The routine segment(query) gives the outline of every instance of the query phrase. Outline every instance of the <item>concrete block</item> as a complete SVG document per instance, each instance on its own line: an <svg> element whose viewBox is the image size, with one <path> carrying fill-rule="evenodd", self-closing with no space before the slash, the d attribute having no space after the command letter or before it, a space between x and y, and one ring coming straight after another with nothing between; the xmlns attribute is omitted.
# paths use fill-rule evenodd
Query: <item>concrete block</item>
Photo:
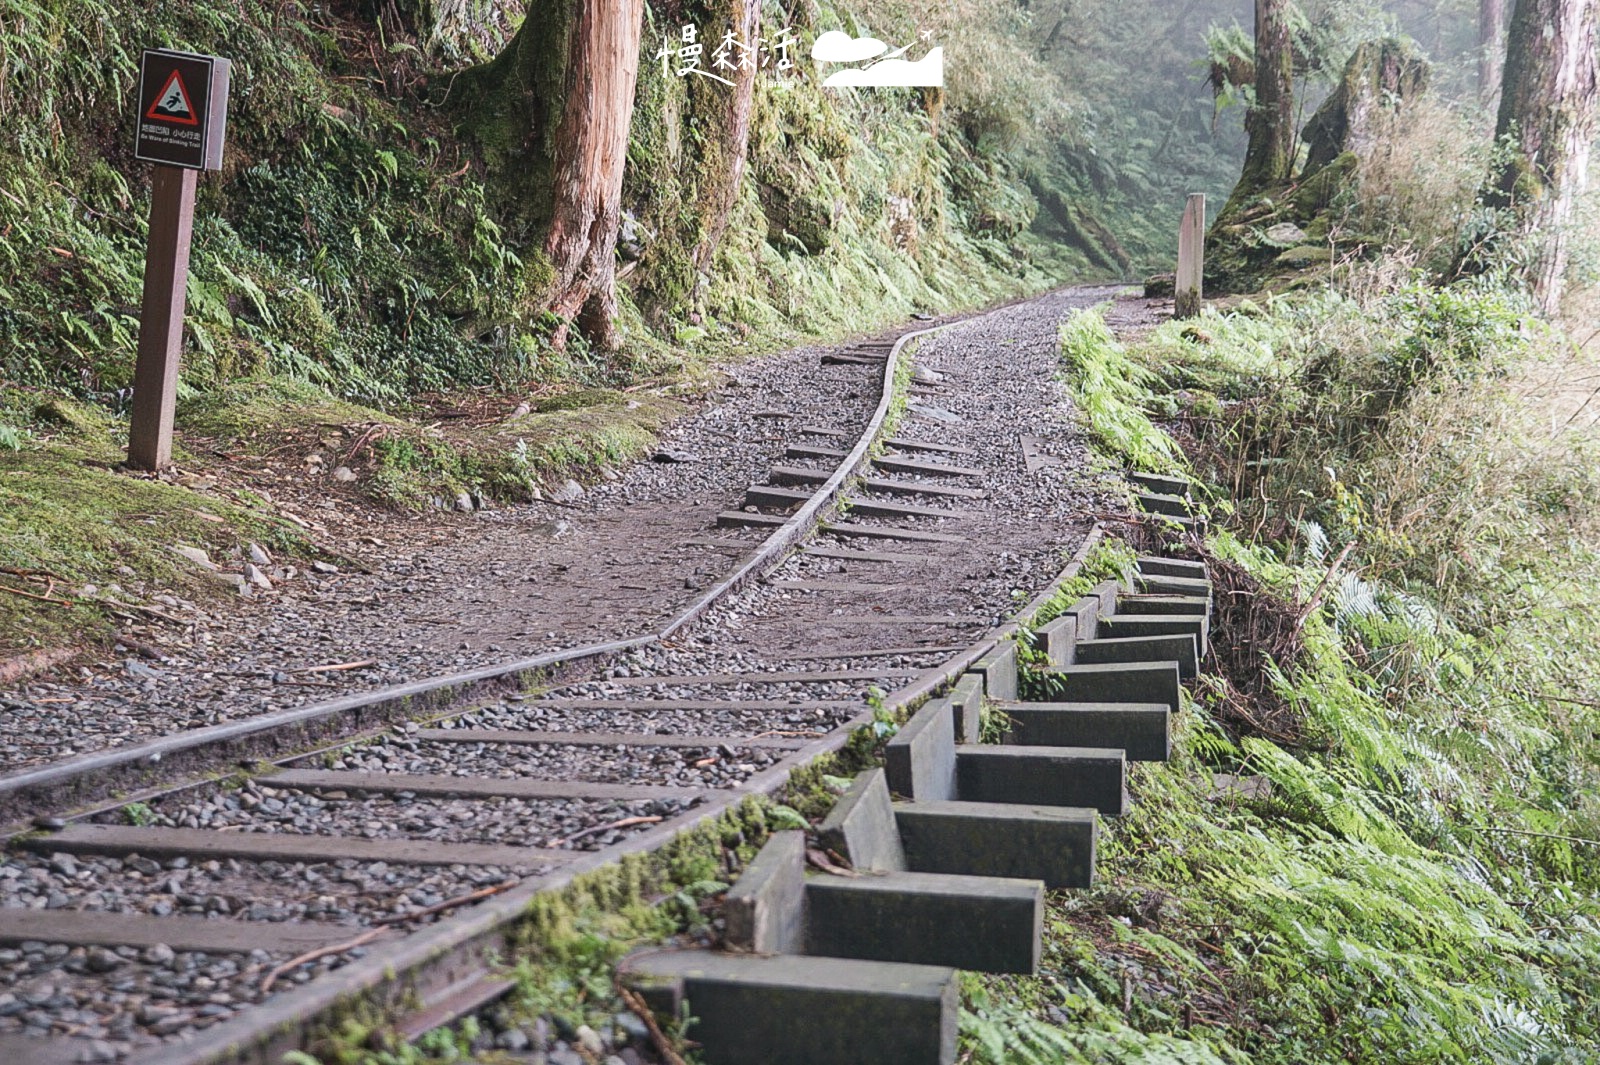
<svg viewBox="0 0 1600 1065"><path fill-rule="evenodd" d="M727 893L725 905L725 942L729 950L765 954L799 953L804 945L805 861L805 832L795 830L774 833Z"/></svg>
<svg viewBox="0 0 1600 1065"><path fill-rule="evenodd" d="M1161 703L1174 713L1179 709L1181 688L1178 662L1078 665L1040 671L1052 694L1052 702L1075 702Z"/></svg>
<svg viewBox="0 0 1600 1065"><path fill-rule="evenodd" d="M1015 699L1017 695L1017 656L1015 644L1008 640L1002 640L988 655L974 663L967 672L982 675L985 695L991 699Z"/></svg>
<svg viewBox="0 0 1600 1065"><path fill-rule="evenodd" d="M1193 634L1202 656L1206 650L1209 626L1208 618L1202 615L1146 614L1118 614L1100 618L1097 633L1099 637L1106 638L1183 634Z"/></svg>
<svg viewBox="0 0 1600 1065"><path fill-rule="evenodd" d="M1092 809L956 801L952 802L899 804L895 810L908 862L913 871L1042 880L1047 888L1088 888L1093 884L1099 815Z"/></svg>
<svg viewBox="0 0 1600 1065"><path fill-rule="evenodd" d="M1074 660L1074 647L1076 642L1077 618L1071 615L1062 615L1039 627L1034 633L1034 646L1036 650L1046 655L1050 665L1058 666L1071 664Z"/></svg>
<svg viewBox="0 0 1600 1065"><path fill-rule="evenodd" d="M819 1065L952 1065L955 1059L959 994L956 970L946 967L806 956L759 957L699 951L642 954L624 962L622 979L644 994L647 1002L659 1013L674 1017L681 1002L696 1019L686 1034L702 1046L701 1056L708 1065Z"/></svg>
<svg viewBox="0 0 1600 1065"><path fill-rule="evenodd" d="M1186 497L1190 494L1191 482L1184 478L1135 471L1128 474L1128 480L1145 491L1181 497Z"/></svg>
<svg viewBox="0 0 1600 1065"><path fill-rule="evenodd" d="M1136 502L1145 512L1180 518L1192 516L1189 501L1183 497L1149 492L1138 492L1136 496Z"/></svg>
<svg viewBox="0 0 1600 1065"><path fill-rule="evenodd" d="M1207 580L1207 571L1203 562L1148 556L1136 558L1136 565L1141 575L1148 577L1171 577Z"/></svg>
<svg viewBox="0 0 1600 1065"><path fill-rule="evenodd" d="M808 918L805 952L812 955L947 966L970 971L1004 973L1035 973L1038 968L1045 890L1040 880L919 873L894 873L850 878L831 876L812 877L806 884Z"/></svg>
<svg viewBox="0 0 1600 1065"><path fill-rule="evenodd" d="M983 679L980 675L968 673L959 678L949 693L955 712L955 742L979 743L981 731L981 713L983 701Z"/></svg>
<svg viewBox="0 0 1600 1065"><path fill-rule="evenodd" d="M1118 599L1125 592L1116 580L1107 580L1098 584L1091 590L1090 594L1098 597L1100 602L1098 616L1104 617L1116 612Z"/></svg>
<svg viewBox="0 0 1600 1065"><path fill-rule="evenodd" d="M901 871L907 867L884 770L875 767L858 775L850 789L840 798L818 829L819 837L824 845L849 861L854 869L862 870Z"/></svg>
<svg viewBox="0 0 1600 1065"><path fill-rule="evenodd" d="M948 696L926 702L887 744L885 751L885 767L888 786L894 794L919 800L946 800L955 798L955 728L952 724L956 708Z"/></svg>
<svg viewBox="0 0 1600 1065"><path fill-rule="evenodd" d="M1198 642L1192 632L1168 635L1110 638L1081 642L1075 650L1077 664L1138 663L1145 662L1178 661L1181 679L1194 679L1198 674Z"/></svg>
<svg viewBox="0 0 1600 1065"><path fill-rule="evenodd" d="M1142 595L1123 596L1119 599L1115 613L1121 615L1186 615L1209 616L1211 601L1208 596Z"/></svg>
<svg viewBox="0 0 1600 1065"><path fill-rule="evenodd" d="M1212 598L1212 586L1210 580L1178 577L1137 576L1135 580L1135 589L1138 593L1156 595L1171 595Z"/></svg>
<svg viewBox="0 0 1600 1065"><path fill-rule="evenodd" d="M1007 742L1029 747L1092 747L1121 749L1129 761L1163 761L1170 757L1170 714L1166 704L1108 703L1050 703L1016 702L999 704L998 709L1010 718L1013 726Z"/></svg>
<svg viewBox="0 0 1600 1065"><path fill-rule="evenodd" d="M1082 747L1054 747L980 745L959 748L956 759L957 789L960 801L1077 808L1086 806L1108 816L1120 816L1126 811L1125 758L1122 749Z"/></svg>
<svg viewBox="0 0 1600 1065"><path fill-rule="evenodd" d="M1098 595L1088 595L1076 601L1064 611L1063 616L1070 616L1075 620L1076 639L1090 639L1097 635L1096 626L1100 611L1101 601Z"/></svg>

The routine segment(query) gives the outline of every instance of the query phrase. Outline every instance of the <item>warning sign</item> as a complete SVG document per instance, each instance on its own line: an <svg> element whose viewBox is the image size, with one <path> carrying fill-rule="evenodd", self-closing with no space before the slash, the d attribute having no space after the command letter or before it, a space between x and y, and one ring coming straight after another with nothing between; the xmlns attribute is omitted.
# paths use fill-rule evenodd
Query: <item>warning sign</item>
<svg viewBox="0 0 1600 1065"><path fill-rule="evenodd" d="M138 159L192 169L220 169L230 74L228 59L162 50L144 52L138 97L138 123L135 152Z"/></svg>

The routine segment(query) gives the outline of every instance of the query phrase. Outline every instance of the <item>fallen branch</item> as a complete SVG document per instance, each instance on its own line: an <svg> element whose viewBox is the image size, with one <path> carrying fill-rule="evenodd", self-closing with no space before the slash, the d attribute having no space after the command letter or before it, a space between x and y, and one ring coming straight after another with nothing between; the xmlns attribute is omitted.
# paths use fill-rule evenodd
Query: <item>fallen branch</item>
<svg viewBox="0 0 1600 1065"><path fill-rule="evenodd" d="M1309 616L1320 606L1322 598L1331 579L1356 545L1354 541L1350 541L1333 561L1319 582L1305 608L1296 615L1292 631L1298 633Z"/></svg>
<svg viewBox="0 0 1600 1065"><path fill-rule="evenodd" d="M821 738L826 734L813 730L769 730L750 737L751 741L766 738Z"/></svg>
<svg viewBox="0 0 1600 1065"><path fill-rule="evenodd" d="M3 585L0 585L0 592L7 592L15 595L33 600L69 607L77 605L75 601L54 598L48 595L37 594Z"/></svg>
<svg viewBox="0 0 1600 1065"><path fill-rule="evenodd" d="M260 989L263 994L269 993L277 979L304 964L318 960L324 957L345 952L370 942L389 930L387 926L380 926L369 930L345 942L316 949L292 958L271 970L264 979Z"/></svg>
<svg viewBox="0 0 1600 1065"><path fill-rule="evenodd" d="M568 844L595 834L614 829L646 824L659 823L665 819L661 815L629 817L587 829L565 838L552 839L545 846L553 848Z"/></svg>
<svg viewBox="0 0 1600 1065"><path fill-rule="evenodd" d="M336 672L367 668L379 664L377 660L370 659L342 663L299 668L288 671L294 673L313 673Z"/></svg>
<svg viewBox="0 0 1600 1065"><path fill-rule="evenodd" d="M375 923L381 925L389 925L401 923L447 911L503 892L517 885L520 881L516 879L509 879L497 884L460 896L439 903L417 911L377 918Z"/></svg>
<svg viewBox="0 0 1600 1065"><path fill-rule="evenodd" d="M658 1052L667 1065L685 1065L684 1060L675 1050L641 996L636 992L619 984L617 988L620 998L634 1014L638 1016L645 1025Z"/></svg>
<svg viewBox="0 0 1600 1065"><path fill-rule="evenodd" d="M1488 826L1479 828L1478 831L1489 833L1499 833L1555 840L1592 846L1600 846L1600 839L1577 837L1567 835L1503 827Z"/></svg>

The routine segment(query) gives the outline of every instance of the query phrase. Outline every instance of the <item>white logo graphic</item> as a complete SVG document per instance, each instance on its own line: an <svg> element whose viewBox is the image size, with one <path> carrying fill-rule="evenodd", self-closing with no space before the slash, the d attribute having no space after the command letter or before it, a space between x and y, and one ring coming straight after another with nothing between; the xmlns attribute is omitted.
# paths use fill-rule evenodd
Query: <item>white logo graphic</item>
<svg viewBox="0 0 1600 1065"><path fill-rule="evenodd" d="M943 47L934 47L921 60L911 61L898 58L910 49L909 45L884 55L889 49L883 41L869 37L856 38L840 31L828 31L817 37L811 52L812 58L821 62L859 62L883 56L868 67L850 67L831 74L823 83L825 87L941 87L943 83Z"/></svg>

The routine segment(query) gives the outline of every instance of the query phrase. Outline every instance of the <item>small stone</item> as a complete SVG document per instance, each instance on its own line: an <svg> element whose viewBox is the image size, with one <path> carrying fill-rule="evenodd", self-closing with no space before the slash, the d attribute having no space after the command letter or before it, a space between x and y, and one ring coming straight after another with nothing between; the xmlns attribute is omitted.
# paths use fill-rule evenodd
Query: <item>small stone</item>
<svg viewBox="0 0 1600 1065"><path fill-rule="evenodd" d="M273 586L271 581L265 573L253 563L246 563L244 571L245 578L253 585L264 590L270 590Z"/></svg>
<svg viewBox="0 0 1600 1065"><path fill-rule="evenodd" d="M93 947L88 950L85 958L86 966L90 972L99 973L105 973L115 970L124 964L124 959L114 951L103 947Z"/></svg>
<svg viewBox="0 0 1600 1065"><path fill-rule="evenodd" d="M569 478L549 494L549 498L559 502L574 502L582 498L585 493L583 487L575 480Z"/></svg>
<svg viewBox="0 0 1600 1065"><path fill-rule="evenodd" d="M598 1056L605 1050L604 1042L596 1031L587 1025L582 1025L577 1028L575 1033L577 1042L581 1049L593 1055Z"/></svg>
<svg viewBox="0 0 1600 1065"><path fill-rule="evenodd" d="M934 385L943 383L944 375L917 364L913 370L912 379L917 383Z"/></svg>
<svg viewBox="0 0 1600 1065"><path fill-rule="evenodd" d="M153 965L164 965L170 963L175 958L175 951L169 945L158 943L146 948L142 955L142 959L145 963Z"/></svg>
<svg viewBox="0 0 1600 1065"><path fill-rule="evenodd" d="M311 563L311 569L315 572L321 574L336 574L340 572L338 565L319 560Z"/></svg>
<svg viewBox="0 0 1600 1065"><path fill-rule="evenodd" d="M531 1041L526 1033L517 1027L500 1033L495 1042L497 1047L501 1049L513 1052L519 1052L525 1050L531 1045Z"/></svg>
<svg viewBox="0 0 1600 1065"><path fill-rule="evenodd" d="M338 466L332 472L333 479L338 482L347 483L357 480L357 476L348 466Z"/></svg>
<svg viewBox="0 0 1600 1065"><path fill-rule="evenodd" d="M251 562L257 566L264 567L271 565L272 559L269 553L258 544L250 543L247 549L248 556Z"/></svg>
<svg viewBox="0 0 1600 1065"><path fill-rule="evenodd" d="M651 457L653 462L678 464L695 462L699 460L699 456L685 450L664 448L653 453Z"/></svg>
<svg viewBox="0 0 1600 1065"><path fill-rule="evenodd" d="M1282 247L1303 244L1307 241L1307 235L1301 228L1291 222L1282 222L1269 227L1264 234L1265 240L1271 245Z"/></svg>
<svg viewBox="0 0 1600 1065"><path fill-rule="evenodd" d="M465 491L457 492L455 499L455 507L458 511L465 512L470 512L475 510L471 494Z"/></svg>
<svg viewBox="0 0 1600 1065"><path fill-rule="evenodd" d="M63 818L48 816L38 816L33 819L32 824L37 828L45 830L54 831L62 829L66 827L67 822Z"/></svg>
<svg viewBox="0 0 1600 1065"><path fill-rule="evenodd" d="M210 571L217 571L219 567L211 561L207 552L202 549L185 546L175 546L170 549L180 556L185 558L199 566Z"/></svg>
<svg viewBox="0 0 1600 1065"><path fill-rule="evenodd" d="M76 876L78 872L78 866L73 857L69 854L57 852L51 855L48 865L52 870L65 877L71 878Z"/></svg>

